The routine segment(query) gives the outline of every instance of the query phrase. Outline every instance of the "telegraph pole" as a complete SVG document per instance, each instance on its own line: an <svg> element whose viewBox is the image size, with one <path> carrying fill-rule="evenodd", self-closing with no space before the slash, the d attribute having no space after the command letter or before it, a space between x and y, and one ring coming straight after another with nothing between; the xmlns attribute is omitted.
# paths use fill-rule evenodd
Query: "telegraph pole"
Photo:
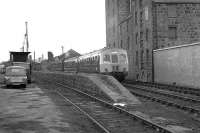
<svg viewBox="0 0 200 133"><path fill-rule="evenodd" d="M34 63L35 61L35 50L34 52Z"/></svg>
<svg viewBox="0 0 200 133"><path fill-rule="evenodd" d="M26 44L26 52L28 52L29 47L28 34L28 22L25 22L26 30L25 36Z"/></svg>
<svg viewBox="0 0 200 133"><path fill-rule="evenodd" d="M62 50L62 54L64 54L64 46L63 45L61 46Z"/></svg>

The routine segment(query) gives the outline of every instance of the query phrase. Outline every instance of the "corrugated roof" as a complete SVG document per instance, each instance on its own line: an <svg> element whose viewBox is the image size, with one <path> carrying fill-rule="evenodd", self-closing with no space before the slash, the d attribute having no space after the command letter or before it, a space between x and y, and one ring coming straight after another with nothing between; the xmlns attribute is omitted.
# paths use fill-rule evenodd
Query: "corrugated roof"
<svg viewBox="0 0 200 133"><path fill-rule="evenodd" d="M162 3L200 3L200 0L153 0L153 2Z"/></svg>

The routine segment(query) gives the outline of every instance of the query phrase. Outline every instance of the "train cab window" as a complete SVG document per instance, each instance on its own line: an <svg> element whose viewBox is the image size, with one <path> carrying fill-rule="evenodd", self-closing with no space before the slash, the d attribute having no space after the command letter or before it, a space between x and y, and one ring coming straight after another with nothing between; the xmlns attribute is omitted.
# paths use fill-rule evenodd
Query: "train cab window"
<svg viewBox="0 0 200 133"><path fill-rule="evenodd" d="M116 54L112 54L111 59L112 57L112 63L118 63L118 55Z"/></svg>
<svg viewBox="0 0 200 133"><path fill-rule="evenodd" d="M119 63L122 64L126 64L127 63L126 60L126 55L124 54L120 54L119 57Z"/></svg>
<svg viewBox="0 0 200 133"><path fill-rule="evenodd" d="M108 54L104 55L104 59L103 57L104 61L105 62L110 62L111 60L110 59L110 55L106 55Z"/></svg>

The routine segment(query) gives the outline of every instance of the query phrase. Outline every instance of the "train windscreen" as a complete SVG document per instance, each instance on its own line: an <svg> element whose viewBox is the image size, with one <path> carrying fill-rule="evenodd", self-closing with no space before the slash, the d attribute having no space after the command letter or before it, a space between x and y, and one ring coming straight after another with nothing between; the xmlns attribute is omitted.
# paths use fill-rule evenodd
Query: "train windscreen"
<svg viewBox="0 0 200 133"><path fill-rule="evenodd" d="M118 55L116 54L112 54L111 58L112 56L112 63L118 63Z"/></svg>
<svg viewBox="0 0 200 133"><path fill-rule="evenodd" d="M110 57L110 55L106 54L105 54L103 59L105 63L106 62L111 62Z"/></svg>
<svg viewBox="0 0 200 133"><path fill-rule="evenodd" d="M127 63L126 59L126 55L124 54L119 54L119 63L122 64L126 64Z"/></svg>

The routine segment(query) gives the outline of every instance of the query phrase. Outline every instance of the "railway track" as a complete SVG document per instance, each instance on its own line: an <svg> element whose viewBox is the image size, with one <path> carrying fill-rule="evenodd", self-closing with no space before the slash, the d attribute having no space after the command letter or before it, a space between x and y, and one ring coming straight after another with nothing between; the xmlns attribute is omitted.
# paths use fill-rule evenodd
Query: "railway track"
<svg viewBox="0 0 200 133"><path fill-rule="evenodd" d="M57 89L56 88L55 92L66 100L66 102L70 102L72 104L84 114L97 126L104 132L109 133L153 133L157 132L164 133L173 133L173 131L172 131L143 118L134 114L132 114L121 108L114 106L111 104L107 102L97 98L93 96L91 96L85 93L65 85L61 82L54 82L54 86L55 84ZM52 85L52 81L44 81L47 83Z"/></svg>
<svg viewBox="0 0 200 133"><path fill-rule="evenodd" d="M175 107L198 115L199 117L200 115L200 101L197 97L197 99L189 97L176 95L166 91L161 91L158 89L154 89L144 86L140 86L129 84L124 84L124 86L128 88L131 92L132 93L137 96L152 100L166 105Z"/></svg>
<svg viewBox="0 0 200 133"><path fill-rule="evenodd" d="M197 96L200 96L200 89L194 88L184 87L178 86L168 85L156 83L139 82L128 81L126 81L123 83L133 84L145 86L150 87L158 88L163 90L167 90L171 91L185 94L189 94Z"/></svg>

